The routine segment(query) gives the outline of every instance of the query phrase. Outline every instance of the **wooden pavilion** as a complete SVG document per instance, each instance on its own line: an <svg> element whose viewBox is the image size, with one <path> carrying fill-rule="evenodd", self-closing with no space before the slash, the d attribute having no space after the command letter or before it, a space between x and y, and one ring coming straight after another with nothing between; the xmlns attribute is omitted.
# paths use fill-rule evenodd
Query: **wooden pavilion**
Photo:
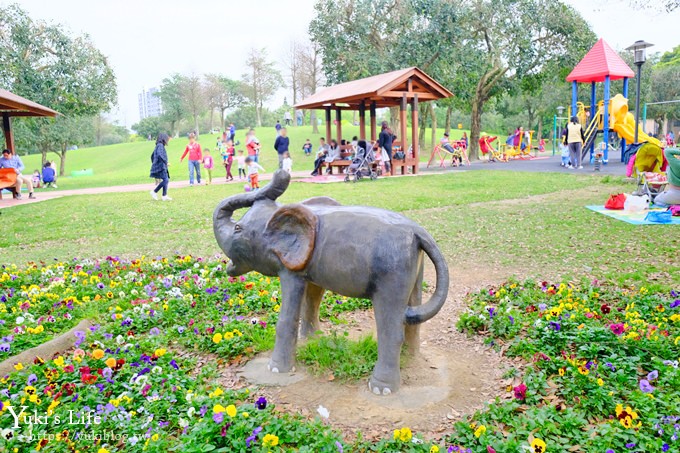
<svg viewBox="0 0 680 453"><path fill-rule="evenodd" d="M403 175L410 166L412 174L418 174L419 151L418 138L418 102L429 101L451 97L452 93L417 67L411 67L324 88L294 106L297 109L325 109L326 140L330 142L332 131L332 111L335 110L336 139L339 144L342 138L342 110L351 110L359 112L360 139L367 139L366 130L366 111L369 110L370 140L375 142L378 134L376 122L376 109L400 106L400 129L397 143L407 156L404 160L392 160L392 174L395 174L395 169L400 168ZM408 153L407 122L407 104L411 105L412 131L411 140L412 152Z"/></svg>
<svg viewBox="0 0 680 453"><path fill-rule="evenodd" d="M14 152L14 140L11 128L11 117L31 116L46 117L55 117L60 114L55 111L3 89L0 89L0 113L2 117L2 123L5 140L6 148Z"/></svg>

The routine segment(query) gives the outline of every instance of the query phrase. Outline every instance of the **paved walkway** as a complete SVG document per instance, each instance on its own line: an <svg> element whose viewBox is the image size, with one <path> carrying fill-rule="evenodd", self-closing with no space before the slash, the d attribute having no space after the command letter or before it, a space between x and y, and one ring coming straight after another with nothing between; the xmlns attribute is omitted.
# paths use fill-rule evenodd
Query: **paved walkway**
<svg viewBox="0 0 680 453"><path fill-rule="evenodd" d="M529 160L514 160L506 163L500 162L491 163L484 161L475 161L469 166L455 168L448 165L442 169L435 161L428 169L425 163L420 163L420 171L424 174L433 174L465 171L488 170L503 170L537 172L556 172L576 174L589 174L593 175L604 174L625 176L625 165L621 163L619 157L610 160L609 164L602 166L601 172L594 172L591 164L585 163L583 170L570 170L560 166L560 155L554 156L547 153L543 156ZM27 194L23 194L22 200L13 200L8 192L4 192L3 198L0 202L0 209L23 204L27 204L74 195L87 195L111 193L141 192L150 190L153 186L151 182L147 183L118 186L98 187L64 190L46 190L36 193L36 199L32 200L28 199ZM213 184L219 185L232 184L245 184L246 180L235 180L227 183L222 177L213 178ZM169 188L174 189L189 187L188 180L175 181L170 182ZM292 173L292 177L298 179L309 178L309 171L297 171ZM273 173L262 174L260 179L266 181L271 179Z"/></svg>

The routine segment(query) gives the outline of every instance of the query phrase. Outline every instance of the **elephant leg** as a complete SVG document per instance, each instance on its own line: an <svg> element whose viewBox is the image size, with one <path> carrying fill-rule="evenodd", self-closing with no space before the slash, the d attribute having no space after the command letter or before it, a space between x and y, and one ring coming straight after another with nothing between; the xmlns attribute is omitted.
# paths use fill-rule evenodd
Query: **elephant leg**
<svg viewBox="0 0 680 453"><path fill-rule="evenodd" d="M302 300L305 294L306 282L297 276L290 274L284 274L280 276L282 295L282 301L279 315L279 319L276 326L276 338L274 350L268 367L271 372L287 372L291 370L294 364Z"/></svg>
<svg viewBox="0 0 680 453"><path fill-rule="evenodd" d="M424 267L423 253L421 250L418 260L418 272L415 284L411 293L408 303L409 306L416 306L422 304L422 287ZM419 352L420 340L420 324L416 324L414 325L407 325L405 328L405 342L408 349L408 353L411 355L415 355Z"/></svg>
<svg viewBox="0 0 680 453"><path fill-rule="evenodd" d="M369 382L369 388L375 395L387 395L398 390L401 381L400 374L400 357L401 349L404 339L404 315L410 288L405 287L403 291L392 291L374 295L373 299L378 339L378 360Z"/></svg>
<svg viewBox="0 0 680 453"><path fill-rule="evenodd" d="M311 336L321 329L319 318L319 311L325 289L311 283L307 283L305 293L302 304L301 315L301 330L300 334L304 339Z"/></svg>

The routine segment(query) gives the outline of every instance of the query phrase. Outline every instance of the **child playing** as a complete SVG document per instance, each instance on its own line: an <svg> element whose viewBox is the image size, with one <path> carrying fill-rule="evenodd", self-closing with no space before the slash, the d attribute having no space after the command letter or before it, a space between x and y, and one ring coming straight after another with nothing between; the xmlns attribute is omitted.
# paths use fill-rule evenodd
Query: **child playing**
<svg viewBox="0 0 680 453"><path fill-rule="evenodd" d="M35 188L39 188L40 186L41 180L41 176L39 170L35 169L33 175L32 174L32 179L33 187Z"/></svg>
<svg viewBox="0 0 680 453"><path fill-rule="evenodd" d="M259 175L258 171L260 170L265 171L265 169L256 162L249 156L244 160L248 168L248 174L249 182L251 190L259 189Z"/></svg>
<svg viewBox="0 0 680 453"><path fill-rule="evenodd" d="M539 152L545 152L545 139L543 138L541 138L539 142Z"/></svg>
<svg viewBox="0 0 680 453"><path fill-rule="evenodd" d="M247 159L244 155L244 151L242 150L238 150L237 162L238 164L239 179L243 179L247 176L246 169L246 159Z"/></svg>
<svg viewBox="0 0 680 453"><path fill-rule="evenodd" d="M290 174L292 170L292 160L290 156L289 152L286 151L283 155L282 165L282 169Z"/></svg>
<svg viewBox="0 0 680 453"><path fill-rule="evenodd" d="M42 174L42 178L45 185L45 187L50 187L57 188L55 175L57 175L55 171L51 166L49 162L46 162L43 168Z"/></svg>
<svg viewBox="0 0 680 453"><path fill-rule="evenodd" d="M226 170L226 181L233 181L233 176L231 172L231 168L233 163L233 159L235 154L235 151L232 140L228 140L226 143L225 148L222 152L223 160L223 164Z"/></svg>
<svg viewBox="0 0 680 453"><path fill-rule="evenodd" d="M304 146L303 144L303 149L305 156L310 156L312 151L312 145L309 139L306 139Z"/></svg>
<svg viewBox="0 0 680 453"><path fill-rule="evenodd" d="M214 161L208 149L204 149L204 155L202 161L204 167L207 171L208 175L208 179L207 184L211 184L212 180L212 170L214 166ZM218 152L218 150L215 151Z"/></svg>
<svg viewBox="0 0 680 453"><path fill-rule="evenodd" d="M561 158L561 167L565 167L569 166L570 162L570 154L568 146L562 143L560 144Z"/></svg>

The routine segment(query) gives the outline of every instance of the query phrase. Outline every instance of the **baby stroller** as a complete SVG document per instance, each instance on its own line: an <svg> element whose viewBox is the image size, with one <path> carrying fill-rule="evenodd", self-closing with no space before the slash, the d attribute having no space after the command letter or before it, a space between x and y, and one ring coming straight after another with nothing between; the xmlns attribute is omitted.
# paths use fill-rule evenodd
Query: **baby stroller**
<svg viewBox="0 0 680 453"><path fill-rule="evenodd" d="M356 154L349 167L347 168L344 181L349 182L353 178L355 183L364 177L368 177L372 180L377 179L378 173L372 168L375 161L375 156L372 145L363 141L359 141L357 148Z"/></svg>

